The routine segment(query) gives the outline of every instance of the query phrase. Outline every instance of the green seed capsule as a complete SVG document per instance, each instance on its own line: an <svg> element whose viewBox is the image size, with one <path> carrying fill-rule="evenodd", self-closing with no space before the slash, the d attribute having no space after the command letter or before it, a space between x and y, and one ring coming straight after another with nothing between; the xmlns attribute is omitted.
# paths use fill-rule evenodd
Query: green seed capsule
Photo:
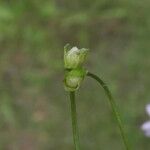
<svg viewBox="0 0 150 150"><path fill-rule="evenodd" d="M87 73L87 71L86 70L82 68L77 68L79 69L74 69L66 73L64 81L65 89L67 91L75 91L80 87L81 83L86 75Z"/></svg>

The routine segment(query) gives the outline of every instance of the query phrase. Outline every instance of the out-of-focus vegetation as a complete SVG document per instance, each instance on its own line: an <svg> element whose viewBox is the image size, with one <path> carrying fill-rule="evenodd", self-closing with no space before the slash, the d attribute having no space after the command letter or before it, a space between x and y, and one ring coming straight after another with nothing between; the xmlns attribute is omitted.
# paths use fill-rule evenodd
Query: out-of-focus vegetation
<svg viewBox="0 0 150 150"><path fill-rule="evenodd" d="M145 138L143 134L140 130L140 126L147 118L144 109L145 105L150 101L150 68L150 19L149 15L150 11L150 0L97 0L93 1L89 0L12 0L1 0L0 3L0 120L0 150L69 150L73 149L69 105L68 95L64 91L62 82L63 76L63 47L67 42L75 46L90 48L89 60L87 67L93 72L100 75L107 82L110 87L118 105L125 124L126 133L128 134L131 145L135 150L140 150L149 149L150 146L149 139ZM91 150L120 150L124 148L118 132L115 121L108 106L107 99L102 89L97 84L90 80L86 79L77 95L77 100L81 145L82 149Z"/></svg>

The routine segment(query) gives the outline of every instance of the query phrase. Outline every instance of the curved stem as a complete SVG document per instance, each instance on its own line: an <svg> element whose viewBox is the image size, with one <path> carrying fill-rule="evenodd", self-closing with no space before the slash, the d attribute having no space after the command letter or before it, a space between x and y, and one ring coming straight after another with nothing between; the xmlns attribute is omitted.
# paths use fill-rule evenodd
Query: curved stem
<svg viewBox="0 0 150 150"><path fill-rule="evenodd" d="M129 146L127 138L124 132L124 130L120 115L117 108L116 104L108 87L107 86L99 77L92 73L88 72L87 75L88 76L94 79L99 83L100 83L100 84L103 88L104 89L107 96L109 100L110 104L112 108L113 113L115 117L119 127L122 139L124 143L126 150L129 150Z"/></svg>
<svg viewBox="0 0 150 150"><path fill-rule="evenodd" d="M72 125L73 137L75 148L75 150L80 150L79 143L79 134L78 127L77 118L76 107L75 96L75 92L70 92L70 96L71 106L71 111Z"/></svg>

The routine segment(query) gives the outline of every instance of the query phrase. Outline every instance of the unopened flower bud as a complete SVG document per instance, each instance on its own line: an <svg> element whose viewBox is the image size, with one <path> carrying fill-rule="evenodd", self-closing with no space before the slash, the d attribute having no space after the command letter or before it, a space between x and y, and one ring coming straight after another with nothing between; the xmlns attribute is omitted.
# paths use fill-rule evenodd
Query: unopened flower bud
<svg viewBox="0 0 150 150"><path fill-rule="evenodd" d="M83 48L81 49L76 48L78 47L74 47L70 49L70 46L67 44L64 48L64 60L65 68L68 69L74 69L80 67L81 67L84 62L86 58L88 49Z"/></svg>
<svg viewBox="0 0 150 150"><path fill-rule="evenodd" d="M65 89L67 91L76 91L80 86L80 85L87 73L88 72L84 69L80 68L81 69L74 69L66 73L64 81Z"/></svg>

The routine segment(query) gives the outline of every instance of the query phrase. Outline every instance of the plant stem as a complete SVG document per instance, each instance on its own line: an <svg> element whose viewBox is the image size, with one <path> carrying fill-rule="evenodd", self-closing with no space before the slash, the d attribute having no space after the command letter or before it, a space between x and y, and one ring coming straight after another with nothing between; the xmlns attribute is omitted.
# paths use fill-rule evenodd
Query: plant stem
<svg viewBox="0 0 150 150"><path fill-rule="evenodd" d="M79 136L78 125L77 120L76 105L75 96L75 92L70 92L70 96L71 106L71 111L72 125L73 137L75 148L75 150L80 150L79 141Z"/></svg>
<svg viewBox="0 0 150 150"><path fill-rule="evenodd" d="M103 88L104 89L107 96L109 100L110 104L112 108L113 113L115 117L119 127L122 139L124 143L126 150L129 150L129 146L127 138L125 134L123 125L121 119L120 115L118 111L117 106L108 87L107 86L103 81L104 80L102 80L96 75L92 73L88 72L87 75L88 76L94 79L99 83L100 83L100 84Z"/></svg>

